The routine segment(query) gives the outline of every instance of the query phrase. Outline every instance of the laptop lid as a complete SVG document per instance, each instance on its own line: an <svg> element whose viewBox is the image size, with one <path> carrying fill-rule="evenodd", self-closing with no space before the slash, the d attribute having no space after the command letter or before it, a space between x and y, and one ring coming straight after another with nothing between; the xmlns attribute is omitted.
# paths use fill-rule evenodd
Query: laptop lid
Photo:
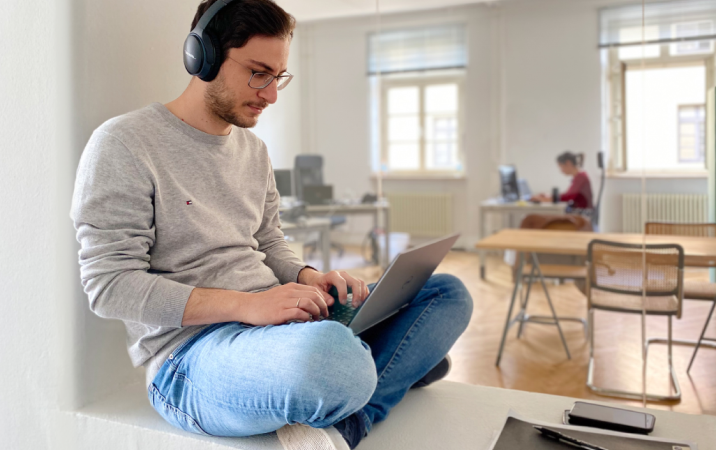
<svg viewBox="0 0 716 450"><path fill-rule="evenodd" d="M423 287L434 271L457 240L461 234L457 233L406 251L399 254L393 261L348 326L357 334L381 322L396 313L413 299Z"/></svg>

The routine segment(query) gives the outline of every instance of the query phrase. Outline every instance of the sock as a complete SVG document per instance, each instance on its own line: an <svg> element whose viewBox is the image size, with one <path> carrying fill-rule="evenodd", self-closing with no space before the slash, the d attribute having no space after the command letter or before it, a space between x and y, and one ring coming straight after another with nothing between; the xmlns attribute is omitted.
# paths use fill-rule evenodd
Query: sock
<svg viewBox="0 0 716 450"><path fill-rule="evenodd" d="M333 425L345 440L350 448L351 449L355 449L359 443L366 434L366 429L365 424L362 419L355 414L353 414Z"/></svg>

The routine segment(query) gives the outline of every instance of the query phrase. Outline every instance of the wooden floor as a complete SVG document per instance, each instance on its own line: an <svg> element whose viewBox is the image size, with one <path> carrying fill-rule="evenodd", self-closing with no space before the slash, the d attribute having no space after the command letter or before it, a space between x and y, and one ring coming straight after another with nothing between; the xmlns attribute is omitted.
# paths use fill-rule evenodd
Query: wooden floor
<svg viewBox="0 0 716 450"><path fill-rule="evenodd" d="M489 258L486 281L479 278L477 254L466 252L450 252L436 272L452 273L464 281L473 298L474 310L469 327L450 352L454 367L447 379L466 383L614 402L640 406L642 402L614 399L595 395L585 385L588 361L588 344L581 325L567 322L562 325L572 358L568 361L555 327L528 323L521 339L516 338L516 327L512 327L508 336L500 367L494 366L513 286L508 266L497 257ZM641 387L640 316L596 311L596 360L595 381L596 385L640 391ZM674 346L674 361L682 391L682 400L677 403L649 403L648 407L697 414L716 414L716 349L701 348L689 376L685 372L694 347ZM586 317L586 298L572 283L556 285L547 283L558 315ZM683 319L674 321L674 338L697 339L710 306L709 302L685 301ZM653 345L649 353L647 388L650 392L669 393L666 345ZM543 290L534 284L528 310L532 314L550 314ZM667 318L650 316L647 320L648 337L666 336ZM375 267L348 270L368 282L376 282L382 272ZM688 272L687 277L707 279L707 271ZM716 320L712 319L707 336L716 337Z"/></svg>

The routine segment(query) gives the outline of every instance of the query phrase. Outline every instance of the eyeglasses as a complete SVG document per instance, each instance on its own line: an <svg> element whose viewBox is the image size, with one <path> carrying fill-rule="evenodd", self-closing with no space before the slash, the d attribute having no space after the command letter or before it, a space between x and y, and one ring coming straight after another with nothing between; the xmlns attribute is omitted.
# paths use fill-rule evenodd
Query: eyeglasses
<svg viewBox="0 0 716 450"><path fill-rule="evenodd" d="M293 77L293 75L287 72L285 72L277 76L275 76L269 73L259 72L253 70L232 58L228 57L231 60L245 68L251 71L252 74L247 85L254 89L264 89L276 79L277 83L277 90L281 90L288 85Z"/></svg>

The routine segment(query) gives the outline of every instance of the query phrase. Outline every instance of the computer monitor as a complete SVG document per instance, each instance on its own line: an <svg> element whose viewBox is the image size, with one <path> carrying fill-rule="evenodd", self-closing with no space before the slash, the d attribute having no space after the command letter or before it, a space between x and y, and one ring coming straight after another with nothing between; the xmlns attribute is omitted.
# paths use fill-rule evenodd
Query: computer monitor
<svg viewBox="0 0 716 450"><path fill-rule="evenodd" d="M513 165L500 165L498 168L500 174L501 194L503 201L510 202L518 201L520 198L516 169Z"/></svg>
<svg viewBox="0 0 716 450"><path fill-rule="evenodd" d="M289 169L278 169L274 171L274 176L276 184L277 189L281 197L294 197L294 191L293 170Z"/></svg>

